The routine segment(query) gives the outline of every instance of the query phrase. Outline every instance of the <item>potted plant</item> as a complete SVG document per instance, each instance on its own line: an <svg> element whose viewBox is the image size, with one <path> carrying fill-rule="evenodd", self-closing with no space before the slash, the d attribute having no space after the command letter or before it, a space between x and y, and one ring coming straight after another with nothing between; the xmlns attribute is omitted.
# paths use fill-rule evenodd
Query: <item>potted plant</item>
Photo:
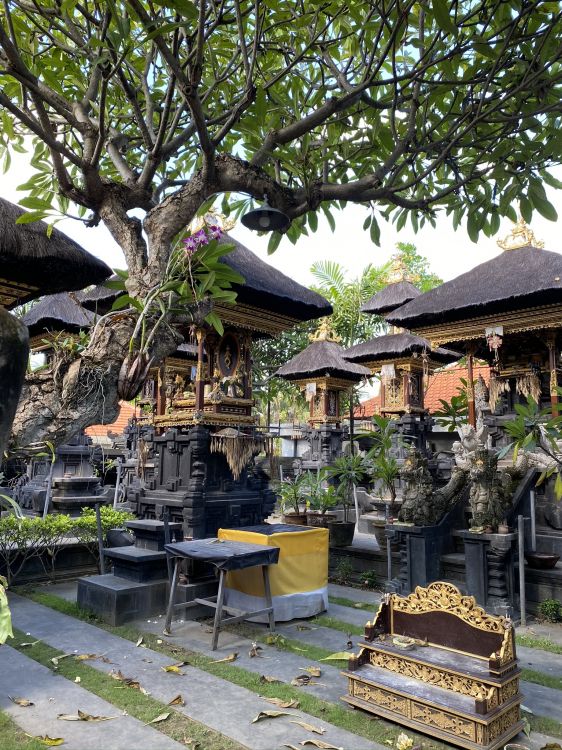
<svg viewBox="0 0 562 750"><path fill-rule="evenodd" d="M395 482L399 475L399 467L395 458L387 453L380 453L371 459L372 475L374 479L380 482L383 499L389 497L388 517L390 521L394 515L395 510L396 492Z"/></svg>
<svg viewBox="0 0 562 750"><path fill-rule="evenodd" d="M353 488L369 476L369 467L363 456L352 454L337 458L328 470L328 474L336 484L338 497L343 509L343 521L333 521L329 524L330 534L330 545L336 547L352 545L355 526L355 522L349 521L349 509L354 505Z"/></svg>
<svg viewBox="0 0 562 750"><path fill-rule="evenodd" d="M328 485L325 489L320 486L319 490L310 496L310 509L307 513L307 522L309 526L328 528L330 523L337 520L337 514L328 512L332 508L334 508L340 502L340 498L335 487Z"/></svg>
<svg viewBox="0 0 562 750"><path fill-rule="evenodd" d="M301 510L301 504L304 500L303 485L306 476L302 474L294 478L287 477L282 480L277 487L277 491L280 501L283 522L287 524L300 525L306 525L307 516L305 510Z"/></svg>

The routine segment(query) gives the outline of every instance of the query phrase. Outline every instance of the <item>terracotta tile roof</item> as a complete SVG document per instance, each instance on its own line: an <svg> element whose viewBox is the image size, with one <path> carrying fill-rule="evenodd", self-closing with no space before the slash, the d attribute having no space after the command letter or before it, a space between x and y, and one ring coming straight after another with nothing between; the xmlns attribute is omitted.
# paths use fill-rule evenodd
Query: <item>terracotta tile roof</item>
<svg viewBox="0 0 562 750"><path fill-rule="evenodd" d="M120 404L120 410L116 420L110 424L94 425L86 428L85 433L95 440L107 439L110 432L113 434L122 435L127 425L130 418L138 416L139 410L127 402L122 401Z"/></svg>
<svg viewBox="0 0 562 750"><path fill-rule="evenodd" d="M424 402L431 414L441 409L440 399L450 402L452 396L457 395L458 389L462 386L461 379L468 379L467 367L457 366L455 367L445 368L431 375L429 379L429 384L424 397ZM358 419L367 419L380 412L380 394L363 402L355 409L354 417ZM481 374L487 385L489 382L489 367L485 365L475 365L473 369L475 381Z"/></svg>

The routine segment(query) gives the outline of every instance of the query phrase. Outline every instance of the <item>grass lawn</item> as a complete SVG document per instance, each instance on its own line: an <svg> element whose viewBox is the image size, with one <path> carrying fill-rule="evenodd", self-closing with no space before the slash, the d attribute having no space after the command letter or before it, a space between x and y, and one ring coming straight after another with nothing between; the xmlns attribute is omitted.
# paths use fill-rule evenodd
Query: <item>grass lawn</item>
<svg viewBox="0 0 562 750"><path fill-rule="evenodd" d="M0 711L0 744L1 750L44 750L46 746L42 743L35 739L28 737L25 733L12 719L8 714Z"/></svg>

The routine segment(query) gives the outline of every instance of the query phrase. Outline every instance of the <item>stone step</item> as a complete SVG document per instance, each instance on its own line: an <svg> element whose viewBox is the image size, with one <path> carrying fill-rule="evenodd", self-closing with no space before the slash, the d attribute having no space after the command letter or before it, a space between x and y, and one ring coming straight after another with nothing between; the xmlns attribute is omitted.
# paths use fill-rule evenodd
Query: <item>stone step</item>
<svg viewBox="0 0 562 750"><path fill-rule="evenodd" d="M103 554L112 561L115 576L138 582L148 582L168 577L167 557L164 551L134 546L106 548Z"/></svg>

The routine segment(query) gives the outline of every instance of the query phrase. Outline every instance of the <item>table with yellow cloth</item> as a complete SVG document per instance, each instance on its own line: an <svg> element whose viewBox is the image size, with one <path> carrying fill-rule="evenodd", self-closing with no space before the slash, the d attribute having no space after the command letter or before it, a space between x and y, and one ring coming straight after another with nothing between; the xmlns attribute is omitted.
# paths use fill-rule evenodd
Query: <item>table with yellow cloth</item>
<svg viewBox="0 0 562 750"><path fill-rule="evenodd" d="M313 616L326 610L328 606L328 529L279 524L264 524L240 529L218 529L218 539L279 547L279 562L269 570L275 621L285 621ZM225 603L232 607L245 610L258 609L260 601L264 596L263 579L258 569L249 569L228 572L226 579ZM256 617L252 621L267 622L267 617Z"/></svg>

